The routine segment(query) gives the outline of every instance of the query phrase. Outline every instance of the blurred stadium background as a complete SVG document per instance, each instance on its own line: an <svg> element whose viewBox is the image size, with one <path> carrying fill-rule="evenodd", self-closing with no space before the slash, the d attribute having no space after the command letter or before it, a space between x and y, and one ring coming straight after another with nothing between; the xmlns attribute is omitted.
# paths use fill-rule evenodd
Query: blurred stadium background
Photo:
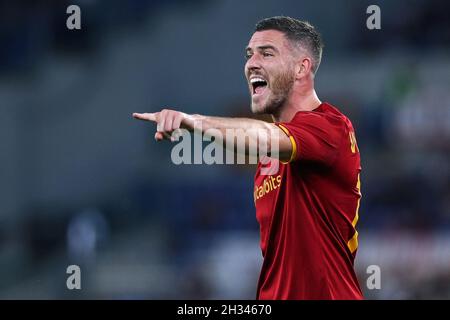
<svg viewBox="0 0 450 320"><path fill-rule="evenodd" d="M244 50L256 22L261 18L283 14L310 21L319 28L327 45L316 83L319 97L338 106L353 120L362 156L362 198L358 228L361 240L355 266L367 299L450 299L450 37L449 2L433 0L394 1L318 1L156 0L0 1L0 298L47 299L254 299L261 260L258 229L252 199L254 166L176 166L170 162L170 143L157 144L153 139L154 126L132 120L133 111L156 111L169 105L186 112L228 116L249 116L249 99L243 73ZM69 31L66 27L66 7L72 3L81 6L82 31ZM66 267L71 264L80 265L82 290L69 291L66 287ZM374 3L381 7L381 30L366 29L366 7ZM381 290L369 290L366 286L368 265L381 267Z"/></svg>

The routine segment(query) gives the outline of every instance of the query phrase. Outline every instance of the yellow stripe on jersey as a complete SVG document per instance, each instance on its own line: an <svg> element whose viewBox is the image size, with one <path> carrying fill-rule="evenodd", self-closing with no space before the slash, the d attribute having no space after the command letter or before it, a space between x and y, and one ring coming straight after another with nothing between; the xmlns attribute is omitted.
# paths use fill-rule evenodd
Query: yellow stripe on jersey
<svg viewBox="0 0 450 320"><path fill-rule="evenodd" d="M297 146L295 140L287 128L280 124L278 124L279 128L281 128L284 132L290 139L292 147L292 152L289 160L286 162L280 160L281 163L286 164L291 162L296 158L297 152Z"/></svg>
<svg viewBox="0 0 450 320"><path fill-rule="evenodd" d="M359 217L359 211L361 195L360 186L361 185L360 180L360 174L358 174L357 186L356 187L360 196L360 197L357 202L356 213L354 218L352 222L352 226L355 228L357 224ZM352 253L354 253L358 247L358 233L355 229L355 232L352 238L348 241L347 245Z"/></svg>
<svg viewBox="0 0 450 320"><path fill-rule="evenodd" d="M349 133L350 144L352 153L356 153L357 149L357 144L355 134L353 131Z"/></svg>

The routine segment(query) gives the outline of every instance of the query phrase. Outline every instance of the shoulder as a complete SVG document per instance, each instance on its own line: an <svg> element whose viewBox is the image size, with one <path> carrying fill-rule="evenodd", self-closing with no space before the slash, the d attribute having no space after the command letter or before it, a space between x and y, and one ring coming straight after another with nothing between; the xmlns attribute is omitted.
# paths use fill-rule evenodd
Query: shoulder
<svg viewBox="0 0 450 320"><path fill-rule="evenodd" d="M291 121L292 124L296 125L296 124L300 125L325 127L324 129L327 127L343 130L347 128L351 123L349 119L336 107L327 102L323 102L320 106L315 109L311 111L300 111L296 113L294 117Z"/></svg>

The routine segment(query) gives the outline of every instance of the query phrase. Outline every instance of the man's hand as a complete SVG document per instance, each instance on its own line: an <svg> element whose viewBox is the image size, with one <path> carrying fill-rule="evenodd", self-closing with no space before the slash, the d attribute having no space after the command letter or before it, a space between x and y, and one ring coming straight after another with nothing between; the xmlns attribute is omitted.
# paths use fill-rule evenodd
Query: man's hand
<svg viewBox="0 0 450 320"><path fill-rule="evenodd" d="M181 128L190 129L193 127L193 121L192 117L182 112L177 111L173 110L163 109L162 111L153 113L133 113L133 117L136 119L153 122L157 123L157 127L155 135L155 140L160 141L166 139L171 141L175 141L177 139L171 134L176 130Z"/></svg>

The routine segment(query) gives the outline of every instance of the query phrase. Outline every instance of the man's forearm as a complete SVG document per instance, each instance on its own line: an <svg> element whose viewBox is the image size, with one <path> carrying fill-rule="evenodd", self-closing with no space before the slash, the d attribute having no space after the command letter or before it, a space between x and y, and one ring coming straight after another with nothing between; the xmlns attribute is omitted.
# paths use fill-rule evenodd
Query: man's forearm
<svg viewBox="0 0 450 320"><path fill-rule="evenodd" d="M187 115L185 120L182 126L190 131L200 131L207 136L221 137L223 146L229 148L234 148L234 151L247 154L258 155L261 147L270 155L275 147L278 153L279 136L279 130L274 124L259 120L247 118L234 118L206 116L196 114L194 115Z"/></svg>
<svg viewBox="0 0 450 320"><path fill-rule="evenodd" d="M268 133L274 130L278 129L271 123L259 120L247 118L239 118L219 117L207 116L195 114L193 115L186 115L186 120L183 120L183 125L189 130L194 130L194 126L201 128L203 133L210 129L216 129L221 131L225 135L227 129L233 130L236 129L241 129L245 130L252 129L256 131L264 131Z"/></svg>

